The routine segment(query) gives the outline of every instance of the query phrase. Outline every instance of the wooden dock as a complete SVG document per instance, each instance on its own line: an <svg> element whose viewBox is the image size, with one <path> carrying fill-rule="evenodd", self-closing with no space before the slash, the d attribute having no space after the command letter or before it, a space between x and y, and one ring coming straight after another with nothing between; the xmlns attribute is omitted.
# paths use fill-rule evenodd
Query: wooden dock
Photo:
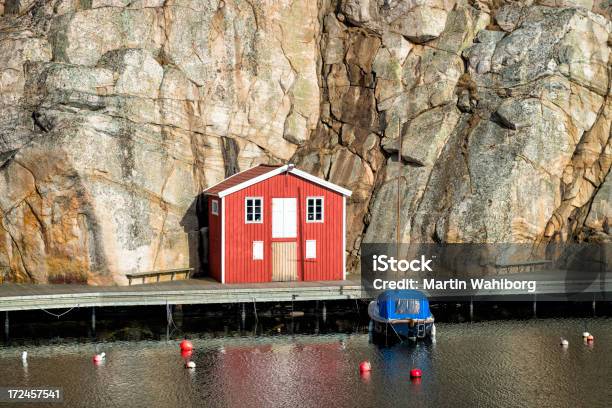
<svg viewBox="0 0 612 408"><path fill-rule="evenodd" d="M0 285L0 311L9 311L82 307L135 306L177 304L210 304L233 303L275 302L322 300L362 299L362 289L359 281L278 282L247 284L223 284L207 279L192 279L132 286L112 286L58 285L8 284Z"/></svg>
<svg viewBox="0 0 612 408"><path fill-rule="evenodd" d="M468 289L459 291L435 290L424 290L431 301L449 301L453 300L464 301L481 301L494 300L503 301L526 300L551 301L565 301L569 300L582 301L612 301L612 272L586 273L569 272L564 270L550 270L544 271L525 273L503 274L485 277L485 279L492 279L514 281L536 281L536 288L535 292L527 292L523 289L515 290L496 290L472 290ZM469 281L470 277L462 279Z"/></svg>
<svg viewBox="0 0 612 408"><path fill-rule="evenodd" d="M87 307L130 306L196 304L216 304L326 300L369 299L371 295L361 287L361 280L300 282L275 282L244 284L221 284L210 279L194 279L129 286L93 286L68 284L64 285L0 284L0 311L9 311ZM562 271L540 272L490 276L486 278L517 280L537 280L537 291L528 294L523 290L464 290L458 291L436 290L423 290L432 301L454 301L521 300L554 301L575 300L612 301L612 273L600 273L593 275L582 275L574 276Z"/></svg>

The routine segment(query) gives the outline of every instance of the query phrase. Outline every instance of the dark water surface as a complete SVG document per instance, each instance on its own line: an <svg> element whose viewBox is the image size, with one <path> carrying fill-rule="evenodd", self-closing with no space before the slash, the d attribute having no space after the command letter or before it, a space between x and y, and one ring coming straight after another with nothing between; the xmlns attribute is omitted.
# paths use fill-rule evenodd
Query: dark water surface
<svg viewBox="0 0 612 408"><path fill-rule="evenodd" d="M437 341L383 346L371 343L367 333L303 335L282 334L273 336L210 338L193 340L196 350L192 357L198 367L194 370L184 369L177 340L158 340L87 342L70 341L66 344L0 346L0 386L62 386L65 396L64 406L79 407L391 407L399 406L464 407L502 406L507 407L612 407L612 318L573 319L536 319L516 321L493 321L477 323L441 323L437 325ZM585 323L596 338L592 346L585 345L580 337ZM373 370L367 378L359 374L358 365L361 360L371 360ZM91 362L96 349L107 352L107 361L98 367ZM424 374L421 383L411 382L408 371L414 367L422 368ZM567 338L571 344L564 350L559 344L560 336ZM27 367L23 365L20 355L24 349L29 353ZM38 403L29 406L61 406Z"/></svg>

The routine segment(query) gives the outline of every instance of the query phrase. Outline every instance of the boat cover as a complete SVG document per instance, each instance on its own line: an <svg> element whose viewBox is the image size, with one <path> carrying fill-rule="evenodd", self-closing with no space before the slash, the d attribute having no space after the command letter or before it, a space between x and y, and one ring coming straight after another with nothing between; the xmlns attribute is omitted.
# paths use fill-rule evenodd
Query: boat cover
<svg viewBox="0 0 612 408"><path fill-rule="evenodd" d="M428 319L431 315L428 299L422 292L415 290L387 290L379 295L377 299L378 311L378 315L384 319Z"/></svg>

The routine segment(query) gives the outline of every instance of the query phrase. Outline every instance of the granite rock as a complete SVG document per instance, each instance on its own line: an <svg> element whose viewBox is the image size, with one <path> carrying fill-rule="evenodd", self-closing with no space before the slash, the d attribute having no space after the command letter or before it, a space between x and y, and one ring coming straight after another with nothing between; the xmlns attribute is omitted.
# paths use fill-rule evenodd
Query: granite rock
<svg viewBox="0 0 612 408"><path fill-rule="evenodd" d="M541 249L550 243L576 240L609 241L611 144L610 9L589 0L568 0L513 2L434 0L332 0L328 1L186 0L0 1L0 271L3 279L19 282L86 282L92 284L125 284L128 272L201 265L203 216L201 191L231 174L260 163L292 163L309 172L354 190L348 202L347 265L351 273L359 270L360 244L394 241L398 232L403 242L521 243Z"/></svg>

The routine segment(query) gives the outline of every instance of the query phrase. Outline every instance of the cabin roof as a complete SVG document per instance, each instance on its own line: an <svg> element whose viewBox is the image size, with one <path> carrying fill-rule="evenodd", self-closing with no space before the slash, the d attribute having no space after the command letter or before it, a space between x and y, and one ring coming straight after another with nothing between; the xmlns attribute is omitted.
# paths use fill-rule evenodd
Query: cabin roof
<svg viewBox="0 0 612 408"><path fill-rule="evenodd" d="M293 165L269 165L262 164L235 174L217 184L210 187L204 191L204 194L223 197L282 173L287 172L339 193L347 197L351 195L351 191L332 183L295 168Z"/></svg>
<svg viewBox="0 0 612 408"><path fill-rule="evenodd" d="M235 174L225 179L219 183L210 187L203 192L207 194L216 195L223 191L241 184L256 177L263 175L273 170L278 169L281 165L265 165L261 164L244 171Z"/></svg>

